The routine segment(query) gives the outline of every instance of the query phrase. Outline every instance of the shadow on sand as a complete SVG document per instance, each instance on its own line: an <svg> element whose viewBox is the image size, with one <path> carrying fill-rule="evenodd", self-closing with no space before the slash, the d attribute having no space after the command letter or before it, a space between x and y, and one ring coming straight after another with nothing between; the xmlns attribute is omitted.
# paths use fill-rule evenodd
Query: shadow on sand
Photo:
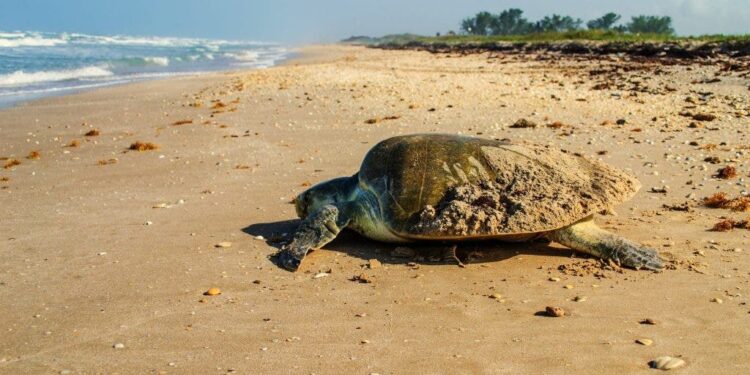
<svg viewBox="0 0 750 375"><path fill-rule="evenodd" d="M445 251L455 244L457 245L456 254L461 261L467 264L476 264L502 261L518 255L528 254L558 257L569 257L570 252L551 247L548 242L540 241L517 243L497 241L471 241L450 243L441 241L400 244L396 244L379 242L368 239L351 230L343 230L335 240L323 247L324 250L340 252L363 260L376 259L385 264L405 264L410 262L431 263L452 263L444 258ZM263 236L266 244L280 250L284 244L288 242L299 224L299 219L253 224L242 229L243 232L254 237ZM392 255L393 250L401 245L414 250L416 256L398 257ZM275 263L275 256L271 260Z"/></svg>

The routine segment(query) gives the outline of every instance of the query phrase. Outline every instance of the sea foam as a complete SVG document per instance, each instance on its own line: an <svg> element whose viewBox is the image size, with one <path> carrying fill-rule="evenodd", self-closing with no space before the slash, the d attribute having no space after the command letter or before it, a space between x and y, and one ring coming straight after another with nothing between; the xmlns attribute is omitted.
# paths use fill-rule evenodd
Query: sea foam
<svg viewBox="0 0 750 375"><path fill-rule="evenodd" d="M34 47L49 47L67 43L67 41L62 39L27 36L18 37L15 35L9 38L0 36L0 48ZM10 34L5 34L5 36L10 36Z"/></svg>
<svg viewBox="0 0 750 375"><path fill-rule="evenodd" d="M144 57L143 60L147 63L162 66L168 66L169 64L169 58L165 57Z"/></svg>
<svg viewBox="0 0 750 375"><path fill-rule="evenodd" d="M20 86L38 83L71 80L78 79L104 77L113 76L112 72L103 68L95 66L89 66L77 69L33 72L16 71L10 74L0 75L0 86Z"/></svg>

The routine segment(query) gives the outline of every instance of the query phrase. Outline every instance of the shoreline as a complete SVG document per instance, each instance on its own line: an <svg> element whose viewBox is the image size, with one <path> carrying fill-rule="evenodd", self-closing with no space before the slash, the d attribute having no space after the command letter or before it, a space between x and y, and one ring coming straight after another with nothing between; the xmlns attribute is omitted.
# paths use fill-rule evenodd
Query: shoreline
<svg viewBox="0 0 750 375"><path fill-rule="evenodd" d="M164 73L164 76L127 80L120 82L103 83L103 84L88 88L79 88L63 89L58 92L45 93L40 96L32 95L31 99L8 100L8 104L0 105L0 111L20 106L26 106L33 103L47 99L58 98L85 93L98 90L152 81L167 81L175 79L186 79L195 78L208 75L234 74L238 74L259 69L266 69L281 66L302 57L300 51L306 47L289 47L289 51L287 57L277 62L271 67L262 68L232 69L210 71L194 72L176 72Z"/></svg>
<svg viewBox="0 0 750 375"><path fill-rule="evenodd" d="M748 211L707 207L703 199L719 192L740 207L749 190L750 76L716 65L643 64L626 59L560 59L538 54L444 54L331 45L304 47L300 59L272 68L134 83L41 100L0 111L0 207L4 207L0 238L0 325L5 328L0 345L0 373L429 373L597 374L650 372L648 362L665 355L682 358L693 373L738 373L750 364L747 284L750 277L750 231L740 226ZM464 268L431 260L429 248L375 242L347 230L325 248L310 253L295 274L274 265L273 257L299 225L291 199L315 183L356 173L367 151L385 138L411 133L450 133L547 145L611 165L635 175L644 187L630 200L595 218L601 227L657 250L668 267L659 274L608 265L553 243L465 242L459 250L470 257ZM541 315L549 305L568 312L557 319Z"/></svg>

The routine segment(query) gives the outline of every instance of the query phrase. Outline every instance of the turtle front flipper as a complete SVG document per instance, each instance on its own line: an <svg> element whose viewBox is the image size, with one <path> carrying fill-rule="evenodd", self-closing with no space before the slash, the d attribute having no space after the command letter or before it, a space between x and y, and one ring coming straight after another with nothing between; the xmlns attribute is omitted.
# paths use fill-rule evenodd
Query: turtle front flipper
<svg viewBox="0 0 750 375"><path fill-rule="evenodd" d="M303 220L295 233L292 241L279 252L277 260L279 265L288 270L292 271L296 271L309 250L318 249L335 239L338 234L348 223L349 219L340 214L339 209L334 205L325 205L316 212L309 215Z"/></svg>
<svg viewBox="0 0 750 375"><path fill-rule="evenodd" d="M663 268L662 262L655 250L643 246L600 228L589 218L575 224L551 232L546 236L551 240L579 251L604 259L610 259L623 266L639 269L658 270Z"/></svg>

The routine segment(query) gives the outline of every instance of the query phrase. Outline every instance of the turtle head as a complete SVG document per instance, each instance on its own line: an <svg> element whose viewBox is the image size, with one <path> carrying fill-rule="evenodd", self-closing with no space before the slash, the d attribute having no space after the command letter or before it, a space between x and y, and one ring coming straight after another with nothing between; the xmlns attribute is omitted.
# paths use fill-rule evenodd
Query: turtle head
<svg viewBox="0 0 750 375"><path fill-rule="evenodd" d="M350 201L355 198L355 193L358 182L358 178L356 174L351 177L343 177L334 179L320 183L299 194L294 200L296 211L298 216L303 219L312 213L316 212L326 205L334 205Z"/></svg>

